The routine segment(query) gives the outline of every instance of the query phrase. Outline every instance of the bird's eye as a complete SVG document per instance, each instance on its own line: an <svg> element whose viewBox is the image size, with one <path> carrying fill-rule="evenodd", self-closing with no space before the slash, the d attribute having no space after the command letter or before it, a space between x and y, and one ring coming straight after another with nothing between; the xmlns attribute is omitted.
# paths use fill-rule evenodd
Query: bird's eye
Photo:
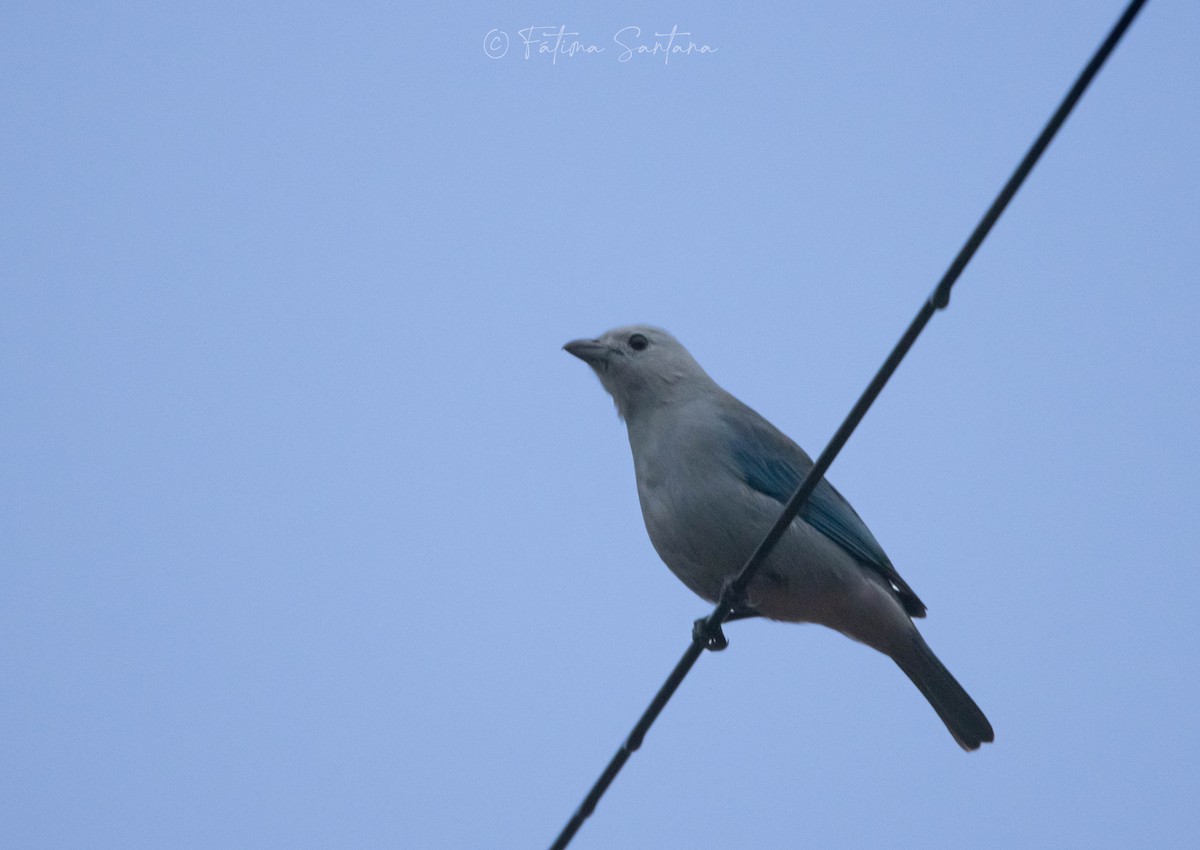
<svg viewBox="0 0 1200 850"><path fill-rule="evenodd" d="M633 333L629 339L629 344L632 349L636 351L641 351L646 349L649 345L649 341L647 337L640 333Z"/></svg>

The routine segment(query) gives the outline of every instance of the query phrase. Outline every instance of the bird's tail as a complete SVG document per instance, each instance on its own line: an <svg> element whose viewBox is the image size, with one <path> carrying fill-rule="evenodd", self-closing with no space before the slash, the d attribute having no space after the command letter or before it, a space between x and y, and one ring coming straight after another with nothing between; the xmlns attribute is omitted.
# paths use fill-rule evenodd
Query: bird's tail
<svg viewBox="0 0 1200 850"><path fill-rule="evenodd" d="M894 660L930 703L960 746L969 751L978 749L982 743L994 741L993 729L983 712L941 662L919 634L914 629L912 642L907 649L894 655Z"/></svg>

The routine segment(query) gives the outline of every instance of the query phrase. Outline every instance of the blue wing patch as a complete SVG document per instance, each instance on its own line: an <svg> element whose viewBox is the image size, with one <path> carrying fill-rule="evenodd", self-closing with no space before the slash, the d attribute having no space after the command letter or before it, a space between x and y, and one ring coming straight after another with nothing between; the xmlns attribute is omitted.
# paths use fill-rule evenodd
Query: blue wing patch
<svg viewBox="0 0 1200 850"><path fill-rule="evenodd" d="M831 539L856 558L878 568L891 567L890 561L867 527L837 491L823 478L818 484L806 504L801 508L800 517ZM785 504L801 483L804 475L792 465L779 458L769 458L744 447L733 452L747 484L753 489L770 497L781 504Z"/></svg>
<svg viewBox="0 0 1200 850"><path fill-rule="evenodd" d="M731 450L737 469L748 486L784 505L790 499L813 464L801 449L747 407L747 417L725 418L733 436ZM924 616L925 607L899 575L873 535L847 501L823 478L799 512L800 518L832 540L861 563L879 573L893 585L910 616Z"/></svg>

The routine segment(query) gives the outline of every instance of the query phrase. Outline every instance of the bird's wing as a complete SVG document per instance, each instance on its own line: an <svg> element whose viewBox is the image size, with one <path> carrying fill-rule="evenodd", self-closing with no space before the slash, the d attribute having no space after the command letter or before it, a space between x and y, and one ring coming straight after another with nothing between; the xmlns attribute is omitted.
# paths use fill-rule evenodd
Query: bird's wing
<svg viewBox="0 0 1200 850"><path fill-rule="evenodd" d="M731 436L730 447L736 471L748 486L784 505L790 499L812 466L812 461L803 450L754 411L738 402L741 409L732 410L724 418ZM822 478L799 513L800 518L836 543L863 565L877 572L892 585L909 616L924 617L925 606L898 573L873 535L851 506L827 480Z"/></svg>

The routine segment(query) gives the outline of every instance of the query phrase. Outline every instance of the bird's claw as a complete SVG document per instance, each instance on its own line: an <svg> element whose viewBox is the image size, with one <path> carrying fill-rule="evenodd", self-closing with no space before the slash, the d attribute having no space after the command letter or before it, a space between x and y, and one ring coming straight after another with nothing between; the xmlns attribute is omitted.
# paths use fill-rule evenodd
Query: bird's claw
<svg viewBox="0 0 1200 850"><path fill-rule="evenodd" d="M693 627L693 640L702 644L704 648L713 651L720 651L726 649L728 645L728 641L724 634L720 624L709 624L707 616L695 620Z"/></svg>

